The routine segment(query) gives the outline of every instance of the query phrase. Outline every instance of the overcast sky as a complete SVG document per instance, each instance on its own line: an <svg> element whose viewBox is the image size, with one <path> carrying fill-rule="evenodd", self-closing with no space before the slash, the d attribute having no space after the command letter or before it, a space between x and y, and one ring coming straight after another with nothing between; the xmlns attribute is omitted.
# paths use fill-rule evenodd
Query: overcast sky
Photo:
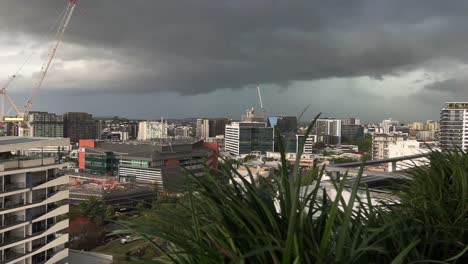
<svg viewBox="0 0 468 264"><path fill-rule="evenodd" d="M311 105L305 117L310 118L318 112L337 117L355 116L367 121L380 120L390 117L403 121L433 119L439 119L439 110L445 101L468 100L467 86L468 80L468 1L412 0L332 0L324 1L302 0L80 0L47 79L34 105L34 109L61 113L69 111L87 111L99 116L119 115L138 118L221 116L239 118L246 107L259 105L255 86L261 84L266 111L271 114L297 115L307 105ZM0 79L3 83L30 57L19 77L9 88L10 93L23 105L51 45L49 32L68 0L0 0Z"/></svg>

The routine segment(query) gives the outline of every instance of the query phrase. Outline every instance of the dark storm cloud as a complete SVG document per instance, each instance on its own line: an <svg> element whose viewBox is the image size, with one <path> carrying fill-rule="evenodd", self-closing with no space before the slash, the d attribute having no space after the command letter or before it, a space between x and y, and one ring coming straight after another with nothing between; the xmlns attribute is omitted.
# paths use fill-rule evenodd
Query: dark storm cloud
<svg viewBox="0 0 468 264"><path fill-rule="evenodd" d="M315 1L307 0L88 0L81 0L66 36L66 45L74 44L82 48L60 53L60 57L64 62L81 60L90 65L84 71L70 74L59 63L55 68L55 86L61 83L73 84L72 89L97 89L101 91L132 92L173 91L185 94L205 93L222 88L234 89L259 83L286 85L292 81L361 76L380 78L385 75L400 74L410 70L424 68L426 63L441 58L465 63L468 58L465 54L468 37L468 18L465 13L468 9L468 1L421 0L417 1L391 0ZM63 6L64 0L45 0L37 1L15 0L2 0L0 4L0 33L11 34L12 38L19 33L31 34L36 38L52 24Z"/></svg>

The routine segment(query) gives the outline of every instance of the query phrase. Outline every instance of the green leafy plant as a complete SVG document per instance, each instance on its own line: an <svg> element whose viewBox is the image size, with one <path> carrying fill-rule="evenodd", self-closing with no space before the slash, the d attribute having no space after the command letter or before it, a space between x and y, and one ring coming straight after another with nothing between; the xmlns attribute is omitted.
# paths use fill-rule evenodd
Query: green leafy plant
<svg viewBox="0 0 468 264"><path fill-rule="evenodd" d="M468 154L458 152L459 158L450 157L453 153L436 153L429 158L441 164L426 168L417 168L409 174L415 179L407 182L399 193L395 194L399 202L385 201L373 205L368 189L365 196L358 195L363 169L362 167L351 185L346 173L338 183L331 179L335 196L330 196L326 188L321 185L325 168L316 166L305 172L299 167L303 146L299 147L298 157L291 167L286 159L283 142L279 140L282 165L276 175L267 179L261 178L255 179L252 173L244 178L230 162L224 162L219 173L228 178L230 184L220 183L215 176L199 177L188 175L187 190L176 202L161 204L145 212L146 217L140 221L120 221L127 229L120 232L138 233L163 254L156 261L175 263L384 263L428 262L447 263L463 260L466 252L466 213ZM307 128L306 137L310 132L318 116ZM457 193L451 198L441 196L450 196L453 191ZM343 195L345 191L349 193L346 200ZM433 197L426 197L432 192L436 192ZM431 250L441 251L431 254ZM445 230L438 233L439 228ZM433 207L428 211L427 206Z"/></svg>

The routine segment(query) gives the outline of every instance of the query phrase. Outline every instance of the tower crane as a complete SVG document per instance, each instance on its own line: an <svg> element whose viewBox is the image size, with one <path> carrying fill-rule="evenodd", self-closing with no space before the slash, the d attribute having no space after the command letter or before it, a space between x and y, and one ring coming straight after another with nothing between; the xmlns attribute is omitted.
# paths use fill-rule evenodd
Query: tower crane
<svg viewBox="0 0 468 264"><path fill-rule="evenodd" d="M62 41L63 37L71 18L77 3L77 0L69 0L64 13L59 18L58 28L55 34L55 41L52 46L47 57L47 59L40 70L39 79L35 86L32 87L31 93L22 111L19 108L8 94L7 90L8 86L16 77L14 74L0 90L0 95L3 95L2 102L2 111L1 120L5 122L11 122L18 123L19 127L19 136L29 136L29 114L32 108L34 100L43 84L57 51ZM15 116L7 116L4 112L4 99L6 99L15 112Z"/></svg>
<svg viewBox="0 0 468 264"><path fill-rule="evenodd" d="M266 118L265 111L264 107L261 93L260 87L258 84L257 89L257 91L260 103L260 105L262 113L264 119Z"/></svg>

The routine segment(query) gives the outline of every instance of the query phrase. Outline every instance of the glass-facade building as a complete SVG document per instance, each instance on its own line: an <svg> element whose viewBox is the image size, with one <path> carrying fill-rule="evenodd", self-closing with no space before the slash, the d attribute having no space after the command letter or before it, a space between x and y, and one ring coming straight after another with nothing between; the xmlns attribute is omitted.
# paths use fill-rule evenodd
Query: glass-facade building
<svg viewBox="0 0 468 264"><path fill-rule="evenodd" d="M119 158L112 152L95 152L87 151L85 158L86 170L91 173L102 174L108 174L117 175L119 164Z"/></svg>
<svg viewBox="0 0 468 264"><path fill-rule="evenodd" d="M240 122L236 123L233 123L229 125L226 125L225 138L225 149L232 154L236 155L247 154L258 151L263 153L273 151L274 143L274 133L272 127L266 127L266 124L262 122Z"/></svg>

